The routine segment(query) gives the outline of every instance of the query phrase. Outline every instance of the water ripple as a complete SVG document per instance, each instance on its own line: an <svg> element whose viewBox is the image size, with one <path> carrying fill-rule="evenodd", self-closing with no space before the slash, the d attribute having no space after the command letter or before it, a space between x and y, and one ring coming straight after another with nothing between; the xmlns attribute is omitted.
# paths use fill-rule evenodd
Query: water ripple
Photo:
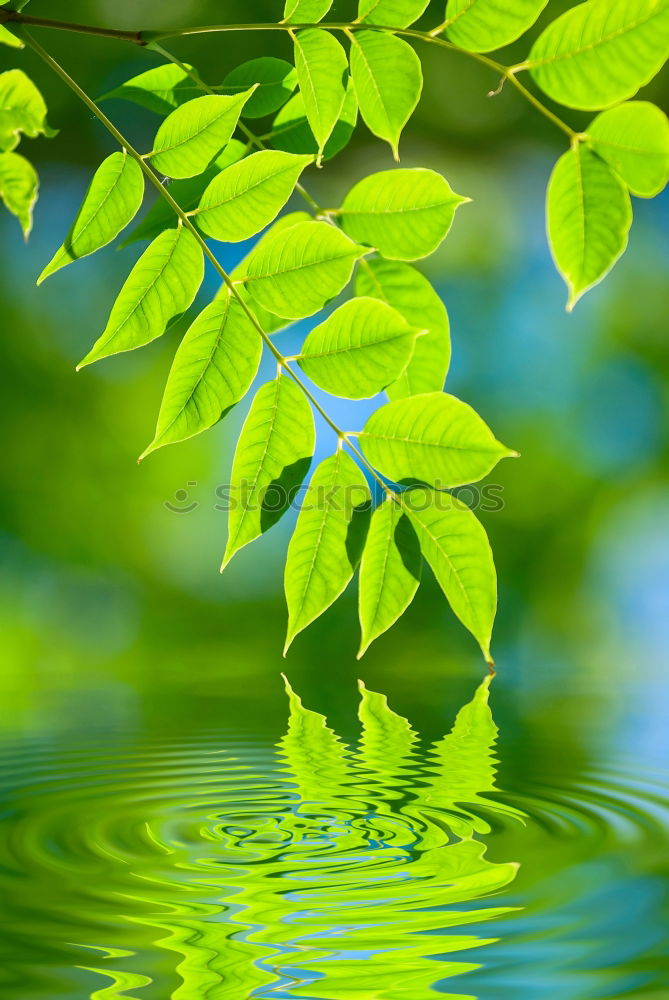
<svg viewBox="0 0 669 1000"><path fill-rule="evenodd" d="M667 844L667 794L662 775L626 773L622 767L504 795L495 786L497 730L488 707L488 680L460 712L450 733L428 746L380 695L361 687L361 739L349 747L289 689L289 729L277 745L205 732L197 739L57 747L42 741L0 746L3 781L0 873L3 967L0 989L11 1000L56 997L80 999L201 1000L302 997L320 1000L427 1000L437 993L461 1000L453 978L465 974L466 989L483 987L483 996L544 996L535 985L524 993L505 970L505 955L541 931L542 946L511 962L529 968L551 939L550 922L565 904L559 889L577 842L582 896L599 885L590 868L607 844L612 858L636 844L655 852ZM562 985L559 998L581 997L580 980ZM521 861L530 872L520 891L514 888ZM626 995L622 977L612 993L590 992L589 997ZM543 850L541 881L535 863Z"/></svg>

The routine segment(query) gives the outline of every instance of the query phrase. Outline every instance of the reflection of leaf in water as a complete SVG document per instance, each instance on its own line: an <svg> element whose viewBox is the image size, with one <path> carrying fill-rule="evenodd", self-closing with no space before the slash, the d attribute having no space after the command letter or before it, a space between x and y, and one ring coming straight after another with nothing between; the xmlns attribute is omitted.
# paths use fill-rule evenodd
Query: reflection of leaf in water
<svg viewBox="0 0 669 1000"><path fill-rule="evenodd" d="M96 785L65 784L65 794L47 785L40 797L40 811L14 848L26 851L21 906L23 932L6 922L9 947L29 958L36 938L53 941L53 967L66 978L77 975L70 994L97 1000L267 1000L274 997L314 1000L431 1000L451 978L478 967L457 954L491 943L476 926L510 912L488 900L515 879L517 865L489 862L481 835L487 828L479 811L513 812L485 797L494 790L496 729L489 711L487 680L459 715L451 733L425 752L409 723L389 707L385 696L360 686L361 737L355 749L347 746L317 713L308 709L286 682L290 721L272 760L237 742L232 748L188 746L153 758L103 755L97 763ZM34 996L54 995L52 975L34 987ZM103 953L89 964L80 957L82 948ZM0 862L17 866L0 845ZM460 1000L462 994L439 993Z"/></svg>
<svg viewBox="0 0 669 1000"><path fill-rule="evenodd" d="M324 812L335 816L346 809L346 796L355 779L349 758L349 752L346 746L328 725L325 716L304 708L301 700L284 677L290 710L287 734L278 745L279 752L287 763L286 770L294 780L298 802L296 811L306 814Z"/></svg>
<svg viewBox="0 0 669 1000"><path fill-rule="evenodd" d="M518 810L497 800L487 799L483 793L495 791L495 765L494 748L498 733L489 705L489 691L492 678L488 676L479 687L472 701L463 707L458 714L451 732L432 745L428 753L428 782L420 797L419 813L432 827L445 825L458 837L467 838L474 832L485 834L490 833L490 826L479 812L466 810L467 805L520 820L523 816ZM441 838L438 832L436 838L438 844Z"/></svg>

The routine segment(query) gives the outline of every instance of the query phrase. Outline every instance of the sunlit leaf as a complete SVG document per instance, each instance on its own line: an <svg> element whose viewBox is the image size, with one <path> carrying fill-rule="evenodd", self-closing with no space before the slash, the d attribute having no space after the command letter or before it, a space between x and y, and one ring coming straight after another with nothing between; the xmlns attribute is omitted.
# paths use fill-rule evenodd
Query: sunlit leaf
<svg viewBox="0 0 669 1000"><path fill-rule="evenodd" d="M529 68L536 83L553 99L571 107L588 110L605 108L631 97L655 76L669 56L669 1L661 0L588 0L564 13L547 27L534 44L524 68Z"/></svg>
<svg viewBox="0 0 669 1000"><path fill-rule="evenodd" d="M625 250L632 219L632 210L628 192L623 183L605 162L582 143L571 149L558 160L549 183L547 199L547 224L549 239L555 262L569 289L568 309L572 309L581 296L605 277Z"/></svg>
<svg viewBox="0 0 669 1000"><path fill-rule="evenodd" d="M10 47L20 49L25 47L23 41L11 33L4 25L0 25L0 43Z"/></svg>
<svg viewBox="0 0 669 1000"><path fill-rule="evenodd" d="M490 643L497 602L496 574L491 550L485 530L469 508L450 494L423 488L415 488L401 494L401 503L419 539L421 550L456 615L477 640L486 658L490 663Z"/></svg>
<svg viewBox="0 0 669 1000"><path fill-rule="evenodd" d="M285 587L289 616L285 653L296 635L323 613L341 594L351 579L359 561L369 514L370 494L365 477L356 464L341 448L336 454L326 459L316 468L301 506L295 530L289 545L285 573Z"/></svg>
<svg viewBox="0 0 669 1000"><path fill-rule="evenodd" d="M406 28L419 18L427 8L429 0L359 0L358 13L358 20L364 23L399 28Z"/></svg>
<svg viewBox="0 0 669 1000"><path fill-rule="evenodd" d="M178 348L170 371L161 406L154 439L141 457L167 444L185 440L211 427L236 403L246 394L257 372L262 352L262 338L238 301L229 293L208 305L192 324Z"/></svg>
<svg viewBox="0 0 669 1000"><path fill-rule="evenodd" d="M172 177L181 178L190 177L203 172L229 141L236 127L242 108L253 92L252 88L237 96L206 95L194 99L180 106L167 117L157 132L151 157L151 164L158 170Z"/></svg>
<svg viewBox="0 0 669 1000"><path fill-rule="evenodd" d="M197 226L214 239L230 242L239 242L256 234L274 220L290 197L303 170L313 161L313 157L271 150L263 150L249 156L218 174L211 182L204 193L196 215Z"/></svg>
<svg viewBox="0 0 669 1000"><path fill-rule="evenodd" d="M451 352L449 322L445 306L427 279L410 264L374 258L363 260L356 274L356 294L379 298L401 313L412 326L426 329L427 333L417 339L412 357L404 373L385 390L391 399L398 399L413 395L441 390L448 370Z"/></svg>
<svg viewBox="0 0 669 1000"><path fill-rule="evenodd" d="M334 0L286 0L284 11L284 19L286 22L299 23L315 23L321 20L330 9Z"/></svg>
<svg viewBox="0 0 669 1000"><path fill-rule="evenodd" d="M398 146L401 133L418 103L422 89L422 73L420 61L411 45L394 35L379 31L365 30L354 32L351 43L351 73L362 118L372 133L390 144L395 159L399 159Z"/></svg>
<svg viewBox="0 0 669 1000"><path fill-rule="evenodd" d="M295 36L295 60L299 84L307 119L318 144L318 154L322 154L325 146L341 114L345 100L348 78L348 61L345 50L333 35L323 29L309 29L298 32Z"/></svg>
<svg viewBox="0 0 669 1000"><path fill-rule="evenodd" d="M305 211L296 211L280 217L257 242L251 253L241 261L239 265L232 272L233 279L238 282L246 276L249 261L254 253L275 236L298 223L311 221L311 216ZM237 289L250 307L265 333L273 333L287 326L291 321L268 311L255 299L252 293L252 286L238 284ZM227 293L227 289L223 285L222 292Z"/></svg>
<svg viewBox="0 0 669 1000"><path fill-rule="evenodd" d="M366 457L377 470L394 482L417 480L443 489L477 482L489 473L502 458L516 456L513 452L497 441L481 417L468 405L448 394L435 392L393 401L381 407L371 415L359 437L359 443Z"/></svg>
<svg viewBox="0 0 669 1000"><path fill-rule="evenodd" d="M195 177L171 181L168 186L169 194L185 212L190 212L197 207L207 187L218 174L228 166L239 161L246 154L248 146L233 138L205 172ZM171 205L163 198L158 196L141 220L119 246L123 247L139 240L152 240L166 228L176 228L180 220Z"/></svg>
<svg viewBox="0 0 669 1000"><path fill-rule="evenodd" d="M26 240L32 228L32 214L34 205L37 199L39 182L37 174L33 166L23 157L13 152L0 153L0 197L9 211L16 216L20 223Z"/></svg>
<svg viewBox="0 0 669 1000"><path fill-rule="evenodd" d="M137 161L124 151L111 154L100 166L93 177L74 222L63 244L39 276L37 284L41 284L47 277L74 261L91 254L110 243L132 220L141 206L144 193L144 175Z"/></svg>
<svg viewBox="0 0 669 1000"><path fill-rule="evenodd" d="M242 115L248 118L257 118L272 114L284 105L297 86L297 73L295 68L285 60L273 57L260 57L244 63L229 72L224 79L222 88L225 93L232 94L245 91L257 84L257 88L243 108Z"/></svg>
<svg viewBox="0 0 669 1000"><path fill-rule="evenodd" d="M362 633L359 659L372 642L393 625L411 603L420 582L422 560L417 536L403 508L393 499L388 496L374 512L362 557L360 569L359 612Z"/></svg>
<svg viewBox="0 0 669 1000"><path fill-rule="evenodd" d="M274 147L289 152L314 155L318 153L319 146L307 119L303 95L298 92L281 110L274 120L272 131L269 140ZM358 107L352 80L348 79L344 103L338 119L329 138L326 143L322 155L324 160L330 159L348 145L358 118Z"/></svg>
<svg viewBox="0 0 669 1000"><path fill-rule="evenodd" d="M315 446L315 431L312 410L304 394L289 376L282 375L260 387L255 397L238 441L232 468L227 544L223 562L224 568L235 553L274 525L288 508L309 469Z"/></svg>
<svg viewBox="0 0 669 1000"><path fill-rule="evenodd" d="M188 72L193 68L187 64L179 66L170 62L139 74L105 94L99 99L100 101L114 98L127 100L162 115L168 115L176 108L201 94L203 90Z"/></svg>
<svg viewBox="0 0 669 1000"><path fill-rule="evenodd" d="M422 168L399 168L372 174L357 183L348 193L341 208L342 227L354 239L377 249L384 257L395 260L415 260L431 254L443 240L451 227L455 211L459 205L469 200L454 193L445 179L433 170Z"/></svg>
<svg viewBox="0 0 669 1000"><path fill-rule="evenodd" d="M444 25L449 41L465 49L481 52L485 52L500 48L517 39L533 25L549 0L514 0L510 3L499 0L448 0L446 15L447 19Z"/></svg>
<svg viewBox="0 0 669 1000"><path fill-rule="evenodd" d="M133 268L114 304L105 330L92 349L79 365L79 369L104 357L143 346L162 335L170 322L182 314L192 303L203 279L204 269L203 253L192 233L182 227L165 231L150 244Z"/></svg>
<svg viewBox="0 0 669 1000"><path fill-rule="evenodd" d="M651 103L643 101L631 101L601 113L588 128L589 143L596 153L610 165L635 195L642 197L653 197L662 191L669 179L669 120L663 111Z"/></svg>
<svg viewBox="0 0 669 1000"><path fill-rule="evenodd" d="M249 257L245 285L254 299L271 312L288 319L302 318L314 314L343 289L350 279L355 262L367 251L352 242L343 232L324 222L312 221L299 224L275 234L262 242Z"/></svg>
<svg viewBox="0 0 669 1000"><path fill-rule="evenodd" d="M379 300L367 297L359 297L346 302L310 333L297 360L303 370L314 383L331 394L351 399L368 398L380 392L406 369L413 352L417 334L421 332L412 327L398 312Z"/></svg>
<svg viewBox="0 0 669 1000"><path fill-rule="evenodd" d="M46 120L47 108L41 93L32 81L22 70L12 69L0 74L0 151L11 151L17 146L22 133L31 139L41 135L52 137L58 133L49 127Z"/></svg>

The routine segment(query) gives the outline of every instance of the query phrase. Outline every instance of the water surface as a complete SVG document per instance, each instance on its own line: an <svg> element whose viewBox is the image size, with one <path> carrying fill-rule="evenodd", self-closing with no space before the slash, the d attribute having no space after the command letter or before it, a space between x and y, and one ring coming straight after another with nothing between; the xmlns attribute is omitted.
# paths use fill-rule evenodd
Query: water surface
<svg viewBox="0 0 669 1000"><path fill-rule="evenodd" d="M313 1000L427 1000L433 996L573 1000L667 996L667 902L663 891L669 844L666 775L628 771L619 761L613 771L574 770L574 761L558 759L544 782L500 790L496 783L498 731L491 713L489 678L458 713L446 736L426 741L377 693L360 688L359 737L344 741L288 687L285 734L276 743L237 730L190 727L188 734L102 733L87 728L56 738L6 739L2 745L2 836L0 840L1 996L16 1000L136 998L140 1000L243 1000L247 998L307 998Z"/></svg>

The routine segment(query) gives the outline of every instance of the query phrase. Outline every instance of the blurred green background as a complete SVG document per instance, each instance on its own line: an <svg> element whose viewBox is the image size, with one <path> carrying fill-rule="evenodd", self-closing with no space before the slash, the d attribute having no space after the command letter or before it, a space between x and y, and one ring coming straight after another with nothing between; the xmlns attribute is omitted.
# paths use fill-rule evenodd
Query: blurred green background
<svg viewBox="0 0 669 1000"><path fill-rule="evenodd" d="M215 490L227 481L235 439L248 403L243 403L211 432L185 444L164 449L138 467L136 459L151 437L164 383L184 322L148 347L75 374L75 365L96 338L141 244L80 262L36 289L34 278L62 240L92 172L114 145L100 125L32 54L2 51L1 66L21 65L46 94L57 139L23 142L40 171L42 187L31 241L24 247L16 221L4 214L0 222L2 316L2 535L0 727L6 736L92 727L136 729L229 725L279 735L286 717L279 675L284 668L307 702L328 713L341 732L351 724L359 674L427 734L438 733L484 672L480 656L429 577L403 620L358 663L355 587L281 657L285 620L281 573L292 517L240 554L222 577L217 573L227 531ZM544 235L543 202L550 169L564 148L563 136L509 88L490 99L498 80L470 59L423 46L425 94L401 145L403 166L425 165L443 172L455 190L471 197L439 252L424 265L450 311L454 354L447 389L475 406L503 440L523 453L520 461L503 463L490 480L503 488L504 510L482 515L497 557L501 603L494 645L499 674L494 697L503 739L533 751L515 756L524 773L547 769L555 740L583 760L605 748L655 759L667 751L666 623L669 618L669 471L667 457L669 198L637 202L629 252L607 280L567 316L565 289L552 264ZM30 13L128 28L279 19L279 2L180 2L113 0L32 0ZM160 61L154 54L121 43L40 30L39 38L93 96ZM259 32L185 39L169 47L215 84L239 62L260 54L289 54L286 37ZM322 203L333 204L364 173L392 166L390 151L359 126L353 144L322 171L310 170L304 180ZM148 148L159 119L133 106L111 101L106 110L141 148ZM338 402L333 411L351 426L359 426L370 406ZM667 109L666 72L644 94ZM197 302L202 306L218 287L210 272ZM222 247L220 260L231 265L246 249ZM551 1L539 25L571 5ZM333 17L346 18L353 5L335 2ZM507 62L524 57L528 42L513 46ZM433 27L444 12L437 3L424 22ZM588 118L563 109L564 117L578 127ZM320 454L333 444L323 430Z"/></svg>

